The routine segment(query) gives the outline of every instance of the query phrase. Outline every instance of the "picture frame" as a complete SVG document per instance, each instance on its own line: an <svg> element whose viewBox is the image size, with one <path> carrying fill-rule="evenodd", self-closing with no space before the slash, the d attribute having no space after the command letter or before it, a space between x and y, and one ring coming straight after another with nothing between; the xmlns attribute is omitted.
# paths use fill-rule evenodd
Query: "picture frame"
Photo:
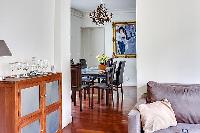
<svg viewBox="0 0 200 133"><path fill-rule="evenodd" d="M133 21L129 22L114 22L112 23L113 35L113 57L116 58L136 58L136 21Z"/></svg>

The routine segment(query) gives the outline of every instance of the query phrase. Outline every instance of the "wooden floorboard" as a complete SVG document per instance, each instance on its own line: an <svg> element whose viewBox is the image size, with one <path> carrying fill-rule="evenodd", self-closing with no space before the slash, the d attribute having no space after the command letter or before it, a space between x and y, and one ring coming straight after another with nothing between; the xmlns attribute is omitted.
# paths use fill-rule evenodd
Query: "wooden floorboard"
<svg viewBox="0 0 200 133"><path fill-rule="evenodd" d="M88 108L88 99L85 101L83 101L83 110L81 113L79 109L78 98L77 101L77 105L75 108L72 103L72 112L73 122L65 128L63 129L63 133L128 133L128 117L127 117L129 112L134 106L136 102L137 98L136 97L136 87L124 87L124 99L122 100L121 96L121 92L118 94L120 94L120 98L121 99L117 100L116 93L114 93L114 98L113 102L110 102L109 106L105 106L105 98L101 100L100 104L97 104L97 95L95 95L94 100L94 109L92 109Z"/></svg>

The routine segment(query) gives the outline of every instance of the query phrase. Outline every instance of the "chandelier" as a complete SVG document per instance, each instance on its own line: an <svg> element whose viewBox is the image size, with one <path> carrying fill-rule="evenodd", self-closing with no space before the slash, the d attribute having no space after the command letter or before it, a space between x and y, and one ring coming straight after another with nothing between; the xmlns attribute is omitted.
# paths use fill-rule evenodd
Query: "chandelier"
<svg viewBox="0 0 200 133"><path fill-rule="evenodd" d="M108 10L105 6L105 3L102 2L102 0L101 1L101 3L98 7L97 5L97 9L93 11L89 14L89 16L92 20L93 23L96 23L96 25L104 25L105 22L111 22L111 21L113 14L114 13L110 13L109 15Z"/></svg>

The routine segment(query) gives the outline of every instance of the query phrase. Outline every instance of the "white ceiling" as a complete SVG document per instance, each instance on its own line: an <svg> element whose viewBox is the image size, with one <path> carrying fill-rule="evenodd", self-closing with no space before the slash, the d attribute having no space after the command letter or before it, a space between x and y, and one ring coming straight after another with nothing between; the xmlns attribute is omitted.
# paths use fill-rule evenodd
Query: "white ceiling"
<svg viewBox="0 0 200 133"><path fill-rule="evenodd" d="M103 2L107 5L105 6L109 9L108 10L114 11L112 10L123 10L125 11L130 10L134 10L136 7L136 0L103 0ZM90 11L96 9L96 8L100 3L101 0L72 0L72 6L71 4L72 8L73 8L77 9L81 11Z"/></svg>

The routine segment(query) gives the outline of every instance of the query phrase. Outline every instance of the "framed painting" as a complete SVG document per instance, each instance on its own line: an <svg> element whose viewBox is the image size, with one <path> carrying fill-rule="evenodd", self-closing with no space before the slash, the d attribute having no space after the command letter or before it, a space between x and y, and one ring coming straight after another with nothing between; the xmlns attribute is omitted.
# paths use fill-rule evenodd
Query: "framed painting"
<svg viewBox="0 0 200 133"><path fill-rule="evenodd" d="M136 21L132 22L113 22L112 27L113 25L113 57L118 58L136 58Z"/></svg>

